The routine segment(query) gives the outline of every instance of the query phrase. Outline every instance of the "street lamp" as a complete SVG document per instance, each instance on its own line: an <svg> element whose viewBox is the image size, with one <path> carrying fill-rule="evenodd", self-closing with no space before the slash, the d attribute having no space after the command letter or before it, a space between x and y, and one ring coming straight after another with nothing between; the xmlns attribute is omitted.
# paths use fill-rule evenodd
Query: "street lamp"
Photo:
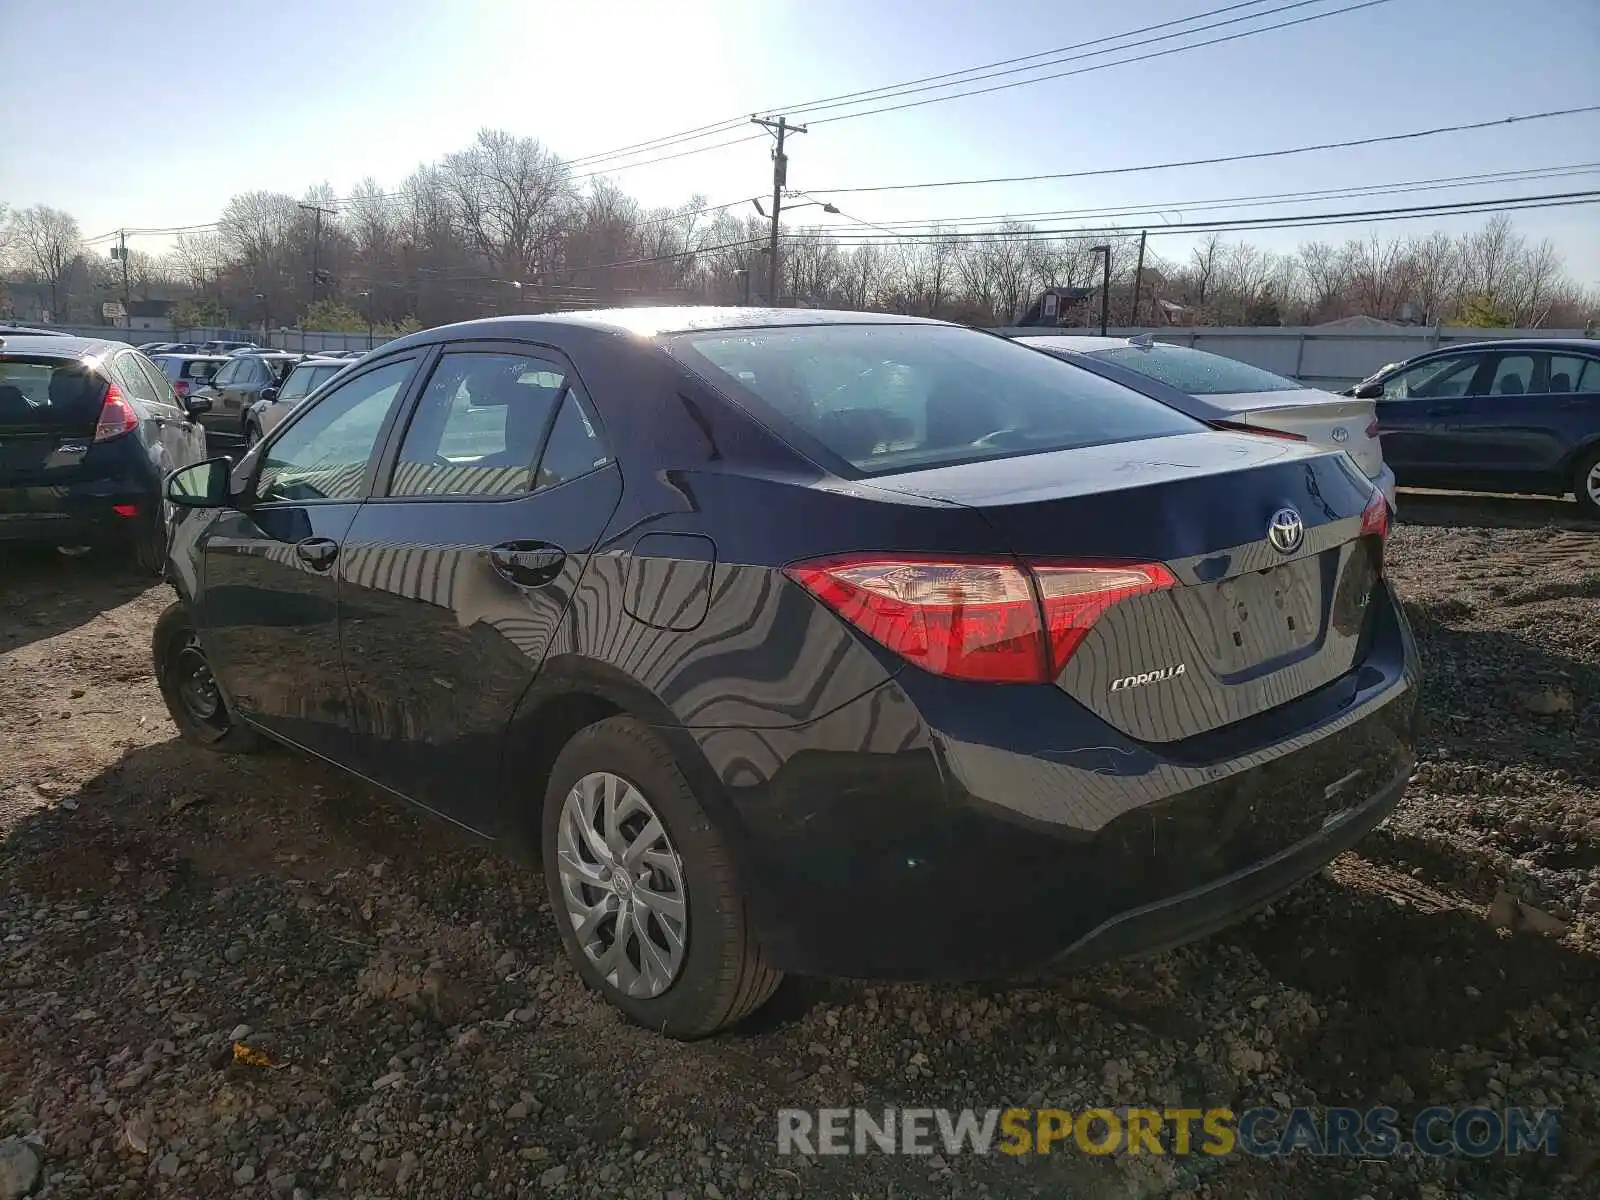
<svg viewBox="0 0 1600 1200"><path fill-rule="evenodd" d="M1102 289L1100 319L1100 336L1107 336L1109 289L1109 272L1111 253L1111 247L1106 245L1090 247L1090 253L1098 253L1104 255L1103 264Z"/></svg>
<svg viewBox="0 0 1600 1200"><path fill-rule="evenodd" d="M779 264L779 238L782 203L781 193L774 192L774 209L770 216L770 230L768 272L769 303L773 308L780 307L779 286L780 277ZM839 210L831 203L812 199L799 204L788 205L791 209L816 206L831 214L838 214ZM759 199L752 197L752 204L763 217L768 216Z"/></svg>
<svg viewBox="0 0 1600 1200"><path fill-rule="evenodd" d="M373 325L372 302L372 290L359 291L358 295L366 300L365 310L368 328L368 350L373 349Z"/></svg>
<svg viewBox="0 0 1600 1200"><path fill-rule="evenodd" d="M270 344L269 334L270 314L266 294L259 292L254 295L254 299L261 303L262 313L262 341L265 346Z"/></svg>

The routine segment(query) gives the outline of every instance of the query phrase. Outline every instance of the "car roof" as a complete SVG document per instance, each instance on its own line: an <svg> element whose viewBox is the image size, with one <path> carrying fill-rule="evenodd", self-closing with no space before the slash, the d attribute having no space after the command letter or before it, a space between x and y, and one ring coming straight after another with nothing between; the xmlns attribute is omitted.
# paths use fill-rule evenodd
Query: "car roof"
<svg viewBox="0 0 1600 1200"><path fill-rule="evenodd" d="M1085 335L1037 334L1028 333L1016 335L1014 340L1032 342L1046 342L1054 348L1070 350L1085 353L1130 346L1131 338Z"/></svg>
<svg viewBox="0 0 1600 1200"><path fill-rule="evenodd" d="M219 354L169 351L157 352L156 357L177 359L187 361L195 360L200 361L228 361L228 356Z"/></svg>
<svg viewBox="0 0 1600 1200"><path fill-rule="evenodd" d="M311 355L302 359L296 366L320 366L335 365L342 366L347 365L352 360L315 355Z"/></svg>
<svg viewBox="0 0 1600 1200"><path fill-rule="evenodd" d="M65 358L105 357L122 350L133 350L131 346L123 342L63 335L40 334L36 335L17 335L0 333L0 353Z"/></svg>
<svg viewBox="0 0 1600 1200"><path fill-rule="evenodd" d="M1487 339L1479 341L1447 344L1414 356L1408 361L1445 353L1520 350L1540 351L1585 350L1591 353L1600 353L1600 341L1589 338L1515 338L1511 339Z"/></svg>
<svg viewBox="0 0 1600 1200"><path fill-rule="evenodd" d="M518 339L560 327L651 338L672 333L758 328L835 325L922 325L956 327L947 322L903 315L819 309L785 309L703 306L672 306L668 307L634 307L492 317L431 328L385 343L385 352L462 337Z"/></svg>

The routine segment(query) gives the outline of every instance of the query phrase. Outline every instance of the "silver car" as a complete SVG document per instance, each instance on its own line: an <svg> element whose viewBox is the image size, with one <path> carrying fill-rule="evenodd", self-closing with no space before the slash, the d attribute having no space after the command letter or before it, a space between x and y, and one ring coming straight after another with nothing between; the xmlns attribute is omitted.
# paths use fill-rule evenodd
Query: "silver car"
<svg viewBox="0 0 1600 1200"><path fill-rule="evenodd" d="M305 359L295 365L279 387L264 389L260 399L250 408L246 422L246 451L252 448L303 400L351 364L351 360L315 357Z"/></svg>

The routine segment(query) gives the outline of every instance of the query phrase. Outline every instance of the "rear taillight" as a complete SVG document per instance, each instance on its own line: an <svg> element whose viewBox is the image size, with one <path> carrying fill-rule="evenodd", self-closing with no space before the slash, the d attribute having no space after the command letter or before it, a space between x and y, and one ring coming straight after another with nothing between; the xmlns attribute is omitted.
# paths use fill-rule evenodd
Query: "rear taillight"
<svg viewBox="0 0 1600 1200"><path fill-rule="evenodd" d="M1365 436L1370 440L1377 440L1380 436L1380 427L1378 419L1375 415L1370 421L1365 431Z"/></svg>
<svg viewBox="0 0 1600 1200"><path fill-rule="evenodd" d="M1220 430L1243 433L1299 442L1307 441L1306 437L1300 434L1271 428L1250 425L1242 423L1218 420L1210 422L1213 427Z"/></svg>
<svg viewBox="0 0 1600 1200"><path fill-rule="evenodd" d="M97 423L93 441L100 442L111 440L131 432L139 423L137 414L121 393L116 384L112 383L108 387Z"/></svg>
<svg viewBox="0 0 1600 1200"><path fill-rule="evenodd" d="M1376 535L1381 540L1386 540L1389 532L1390 512L1387 500L1382 491L1375 489L1362 514L1361 535Z"/></svg>
<svg viewBox="0 0 1600 1200"><path fill-rule="evenodd" d="M175 393L180 399L186 398L190 388L190 381L186 379L178 379L172 381L172 386Z"/></svg>
<svg viewBox="0 0 1600 1200"><path fill-rule="evenodd" d="M925 670L945 677L1000 683L1043 683L1056 676L1102 613L1122 599L1176 583L1161 564L1071 563L1046 559L1024 564L1008 559L856 554L801 563L786 570L789 576L866 635Z"/></svg>

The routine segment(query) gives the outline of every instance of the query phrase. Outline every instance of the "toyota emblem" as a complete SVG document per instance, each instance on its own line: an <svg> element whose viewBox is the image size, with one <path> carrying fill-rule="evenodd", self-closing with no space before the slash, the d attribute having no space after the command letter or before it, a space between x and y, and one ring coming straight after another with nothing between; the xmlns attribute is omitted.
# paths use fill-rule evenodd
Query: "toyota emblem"
<svg viewBox="0 0 1600 1200"><path fill-rule="evenodd" d="M1295 553L1301 546L1304 539L1304 525L1300 514L1293 507L1285 507L1275 512L1270 519L1268 531L1268 539L1273 548L1285 555Z"/></svg>
<svg viewBox="0 0 1600 1200"><path fill-rule="evenodd" d="M1349 440L1349 433L1346 427L1341 426L1333 429L1331 433L1332 440L1336 443L1343 443Z"/></svg>

